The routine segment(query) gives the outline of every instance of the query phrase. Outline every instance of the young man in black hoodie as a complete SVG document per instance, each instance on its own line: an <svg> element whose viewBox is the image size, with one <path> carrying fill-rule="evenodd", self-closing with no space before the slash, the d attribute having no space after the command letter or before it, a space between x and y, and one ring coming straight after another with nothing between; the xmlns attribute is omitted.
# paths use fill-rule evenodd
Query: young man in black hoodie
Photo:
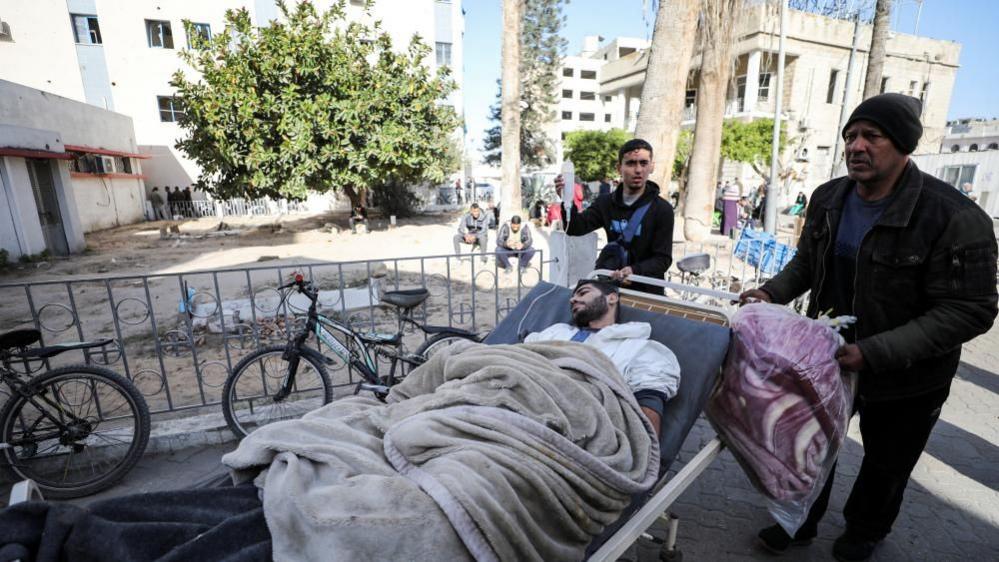
<svg viewBox="0 0 999 562"><path fill-rule="evenodd" d="M672 259L673 208L668 201L660 197L660 187L647 179L654 169L652 145L641 139L631 139L619 149L617 169L621 178L621 184L611 193L601 196L585 210L579 213L573 206L566 231L570 235L582 235L603 227L607 236L608 244L598 257L595 267L615 270L613 276L620 280L632 274L663 279ZM630 243L626 243L623 236L633 215L648 204ZM662 287L633 282L630 289L662 295ZM557 194L561 195L565 180L559 175L555 181ZM621 246L609 249L613 242Z"/></svg>

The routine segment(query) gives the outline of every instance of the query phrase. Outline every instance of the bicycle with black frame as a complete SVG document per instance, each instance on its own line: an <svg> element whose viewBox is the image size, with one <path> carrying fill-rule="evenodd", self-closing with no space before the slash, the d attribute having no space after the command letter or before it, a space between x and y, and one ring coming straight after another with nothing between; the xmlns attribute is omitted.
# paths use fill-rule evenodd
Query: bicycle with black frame
<svg viewBox="0 0 999 562"><path fill-rule="evenodd" d="M481 341L482 335L450 326L432 326L419 323L413 317L413 311L427 300L429 293L425 288L384 292L380 301L394 307L399 327L395 333L361 332L318 311L319 290L301 274L296 274L293 281L278 288L281 292L292 288L310 300L305 325L284 344L261 348L241 360L234 368L223 386L222 407L228 427L240 440L256 429L273 422L297 418L332 401L333 388L326 365L342 364L362 375L353 392L369 391L383 400L391 387L404 377L407 371L422 364L436 352L458 341ZM413 326L429 337L412 353L406 353L403 343L405 326ZM379 368L379 359L387 360L390 372L382 374ZM306 343L314 333L318 345L314 348ZM321 350L325 345L334 355L326 355ZM281 293L283 303L293 291Z"/></svg>
<svg viewBox="0 0 999 562"><path fill-rule="evenodd" d="M31 375L38 363L68 351L101 348L113 343L111 339L61 344L35 348L29 347L42 339L39 330L13 330L0 335L0 380L9 388L9 396L0 412L0 468L13 480L29 479L35 482L47 498L57 499L74 498L93 494L111 487L132 469L144 452L148 442L151 422L145 399L131 381L108 369L91 364L78 364L51 369L37 376Z"/></svg>

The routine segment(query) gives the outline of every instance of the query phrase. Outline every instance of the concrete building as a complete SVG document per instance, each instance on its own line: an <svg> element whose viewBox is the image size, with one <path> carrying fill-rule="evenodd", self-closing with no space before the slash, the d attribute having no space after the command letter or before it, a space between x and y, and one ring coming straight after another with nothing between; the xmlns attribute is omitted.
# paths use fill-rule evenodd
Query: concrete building
<svg viewBox="0 0 999 562"><path fill-rule="evenodd" d="M917 155L912 158L920 169L959 188L965 183L973 184L972 194L978 204L992 217L999 218L999 151L941 153Z"/></svg>
<svg viewBox="0 0 999 562"><path fill-rule="evenodd" d="M872 25L861 25L851 90L845 90L854 31L854 23L790 9L787 35L782 114L791 140L784 148L784 160L790 167L790 181L782 194L785 198L801 191L809 192L834 174L841 117L861 100ZM602 47L595 47L598 37L589 37L579 57L566 57L565 68L583 67L597 74L589 82L579 83L579 78L564 76L563 89L586 87L596 95L595 105L586 107L586 112L594 114L594 122L578 120L577 113L583 110L578 96L562 99L560 132L590 128L634 130L648 58L648 42L637 39L616 38ZM916 153L937 152L946 131L946 117L958 64L960 44L899 33L891 33L887 45L887 56L881 90L885 92L899 92L922 98L925 133ZM729 87L725 117L748 120L774 117L779 18L773 5L761 4L749 8L736 25L735 68ZM685 98L684 127L692 127L696 116L696 87L700 55L695 52ZM724 163L720 179L739 179L746 185L757 185L763 180L747 165Z"/></svg>
<svg viewBox="0 0 999 562"><path fill-rule="evenodd" d="M228 9L246 8L255 24L262 26L280 16L274 0L34 0L0 3L0 20L6 33L0 37L0 78L125 114L133 119L140 151L153 157L143 165L150 185L188 186L198 178L200 168L173 146L181 135L169 80L178 69L192 76L192 70L179 59L178 51L191 45L182 21L195 22L198 33L210 36L224 29L224 14ZM396 47L404 50L415 33L435 50L427 65L449 65L459 87L447 102L463 114L462 82L464 18L460 0L375 0L370 14L365 14L362 0L347 1L347 13L350 20L372 23L378 19ZM327 8L333 0L314 1L321 10Z"/></svg>
<svg viewBox="0 0 999 562"><path fill-rule="evenodd" d="M949 122L940 147L940 152L954 153L959 152L974 152L992 150L999 150L999 119L988 120L984 119L962 119Z"/></svg>
<svg viewBox="0 0 999 562"><path fill-rule="evenodd" d="M146 157L138 153L132 120L127 116L0 79L0 246L11 258L48 252L57 256L82 250L85 244L83 234L90 231L143 220L146 208L146 198L139 160Z"/></svg>

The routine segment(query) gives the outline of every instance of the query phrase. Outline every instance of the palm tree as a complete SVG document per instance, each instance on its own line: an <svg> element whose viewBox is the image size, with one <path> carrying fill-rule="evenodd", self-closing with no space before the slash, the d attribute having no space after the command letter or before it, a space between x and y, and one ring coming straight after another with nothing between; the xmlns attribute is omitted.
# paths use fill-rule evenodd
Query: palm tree
<svg viewBox="0 0 999 562"><path fill-rule="evenodd" d="M733 30L743 4L742 0L704 0L699 36L701 59L696 98L696 118L693 145L691 150L684 213L684 235L687 240L701 240L710 234L716 180L720 157L727 88L733 65L731 53L734 39Z"/></svg>
<svg viewBox="0 0 999 562"><path fill-rule="evenodd" d="M519 213L522 207L521 196L520 163L520 57L520 34L522 18L523 0L503 0L502 84L501 90L502 134L502 154L501 158L502 178L502 190L500 200L501 209L507 216Z"/></svg>
<svg viewBox="0 0 999 562"><path fill-rule="evenodd" d="M661 186L661 197L666 197L679 135L690 62L693 53L697 24L697 16L702 0L660 0L658 7L644 84L642 90L635 136L647 140L654 147L656 161L660 163L651 179Z"/></svg>
<svg viewBox="0 0 999 562"><path fill-rule="evenodd" d="M863 99L867 99L880 93L886 52L886 44L890 28L890 20L892 5L892 0L877 0L870 51L864 86Z"/></svg>

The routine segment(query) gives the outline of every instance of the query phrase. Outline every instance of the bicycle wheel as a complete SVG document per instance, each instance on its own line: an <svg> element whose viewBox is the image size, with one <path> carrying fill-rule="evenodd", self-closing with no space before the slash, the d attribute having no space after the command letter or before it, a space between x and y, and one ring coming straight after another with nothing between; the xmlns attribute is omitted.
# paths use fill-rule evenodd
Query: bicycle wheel
<svg viewBox="0 0 999 562"><path fill-rule="evenodd" d="M297 418L332 401L332 389L328 373L324 365L313 357L303 354L298 355L299 361L291 393L286 396L278 396L289 374L289 361L283 359L286 347L282 344L261 349L247 356L236 365L224 386L222 398L223 411L228 427L240 440L255 429L274 422Z"/></svg>
<svg viewBox="0 0 999 562"><path fill-rule="evenodd" d="M132 383L110 370L90 365L73 365L52 370L31 380L25 390L30 390L30 395L16 394L6 404L0 414L0 439L9 446L2 449L3 468L16 479L33 479L49 498L58 499L86 496L108 488L118 482L136 463L145 451L150 431L150 417L145 400Z"/></svg>
<svg viewBox="0 0 999 562"><path fill-rule="evenodd" d="M415 355L422 357L424 362L428 360L435 354L443 350L460 341L470 341L478 343L482 338L477 335L465 335L450 333L443 333L435 335L428 339L415 351Z"/></svg>

